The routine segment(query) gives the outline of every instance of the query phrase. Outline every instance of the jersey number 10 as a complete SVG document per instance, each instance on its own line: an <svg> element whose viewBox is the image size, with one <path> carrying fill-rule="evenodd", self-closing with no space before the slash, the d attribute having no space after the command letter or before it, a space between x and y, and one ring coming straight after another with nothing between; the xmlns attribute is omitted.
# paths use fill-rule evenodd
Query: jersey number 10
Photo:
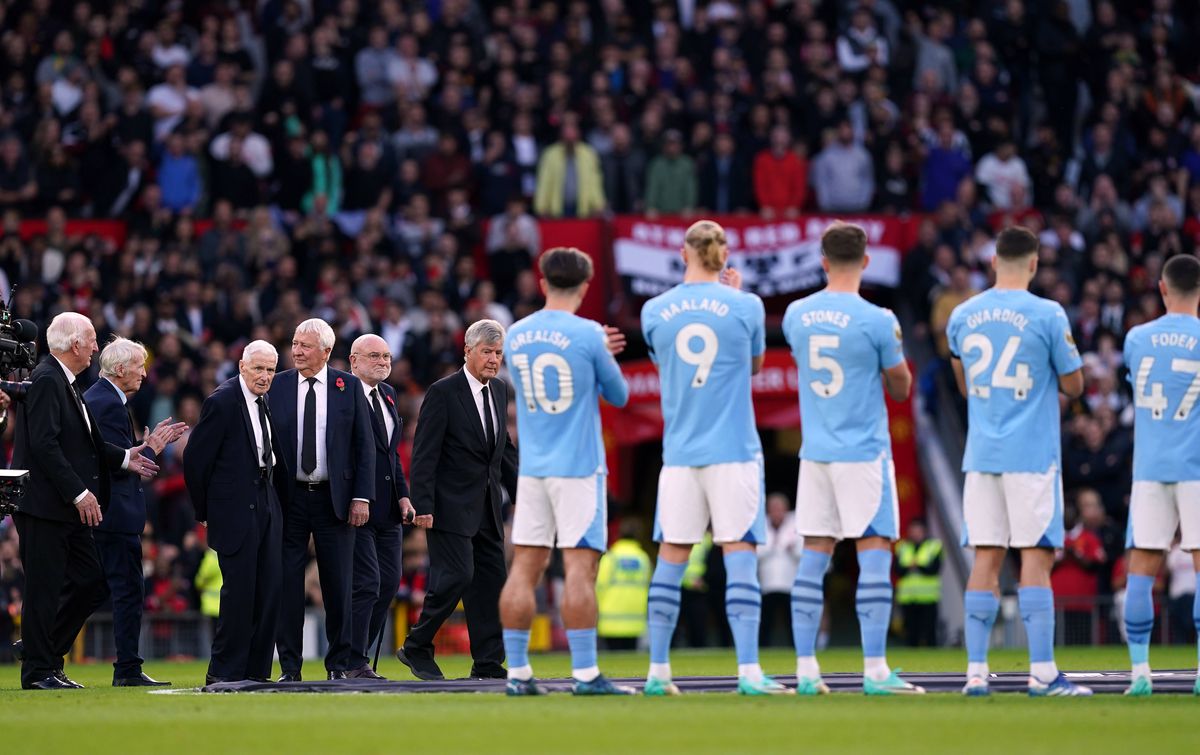
<svg viewBox="0 0 1200 755"><path fill-rule="evenodd" d="M548 414L557 414L565 412L572 404L574 395L572 370L566 359L559 354L548 352L539 355L531 361L528 354L514 355L512 361L520 374L523 396L528 410L534 414L540 409ZM546 390L546 372L547 368L554 368L558 382L557 399L551 399Z"/></svg>

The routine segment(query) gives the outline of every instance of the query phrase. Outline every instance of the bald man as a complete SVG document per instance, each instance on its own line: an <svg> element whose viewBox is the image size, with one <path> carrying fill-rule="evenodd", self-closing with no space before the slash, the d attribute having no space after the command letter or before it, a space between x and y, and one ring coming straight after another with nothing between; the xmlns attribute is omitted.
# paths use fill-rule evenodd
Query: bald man
<svg viewBox="0 0 1200 755"><path fill-rule="evenodd" d="M366 334L355 340L351 348L351 371L360 381L367 398L375 443L375 494L367 523L356 530L353 573L351 654L347 678L381 679L369 663L370 650L383 632L388 610L397 590L401 573L402 522L411 522L415 516L404 472L398 457L398 449L403 436L402 420L397 410L395 390L384 381L391 375L391 355L386 341L378 335Z"/></svg>

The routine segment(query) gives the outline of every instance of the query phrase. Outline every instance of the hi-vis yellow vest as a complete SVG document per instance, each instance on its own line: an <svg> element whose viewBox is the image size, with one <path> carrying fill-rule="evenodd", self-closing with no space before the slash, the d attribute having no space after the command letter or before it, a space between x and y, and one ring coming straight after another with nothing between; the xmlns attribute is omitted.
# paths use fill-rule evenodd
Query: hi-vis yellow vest
<svg viewBox="0 0 1200 755"><path fill-rule="evenodd" d="M897 581L896 600L898 604L929 604L938 603L940 596L940 574L929 575L918 573L903 576ZM914 567L926 567L942 553L942 543L933 537L922 542L920 546L915 546L910 541L904 540L898 543L896 547L897 563L902 571Z"/></svg>
<svg viewBox="0 0 1200 755"><path fill-rule="evenodd" d="M636 541L627 539L617 540L600 560L596 587L598 607L598 635L602 637L623 638L638 638L646 631L648 592L651 575L651 563L648 555Z"/></svg>
<svg viewBox="0 0 1200 755"><path fill-rule="evenodd" d="M195 579L196 586L201 592L201 613L206 616L215 617L219 616L220 594L223 584L223 579L216 552L210 549L204 555Z"/></svg>

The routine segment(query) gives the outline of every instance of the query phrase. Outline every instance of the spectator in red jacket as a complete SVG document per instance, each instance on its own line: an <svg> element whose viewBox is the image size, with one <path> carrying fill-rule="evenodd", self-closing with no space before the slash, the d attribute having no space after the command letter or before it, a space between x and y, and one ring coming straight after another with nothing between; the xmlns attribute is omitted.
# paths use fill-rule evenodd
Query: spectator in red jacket
<svg viewBox="0 0 1200 755"><path fill-rule="evenodd" d="M779 217L791 218L798 215L806 200L808 188L808 161L803 151L794 149L791 133L786 126L776 125L770 133L770 147L759 152L754 161L753 178L755 195L762 217L769 220Z"/></svg>

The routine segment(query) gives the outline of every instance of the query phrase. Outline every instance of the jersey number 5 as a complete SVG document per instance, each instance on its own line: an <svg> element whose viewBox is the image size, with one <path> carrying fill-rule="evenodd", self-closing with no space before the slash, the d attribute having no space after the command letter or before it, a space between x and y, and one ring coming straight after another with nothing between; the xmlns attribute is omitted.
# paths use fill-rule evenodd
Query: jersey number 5
<svg viewBox="0 0 1200 755"><path fill-rule="evenodd" d="M845 381L843 369L836 359L822 354L822 349L836 350L840 344L840 336L834 335L811 335L808 341L808 366L810 370L829 372L830 378L828 382L813 380L809 382L809 387L819 396L825 398L831 398L837 395L843 389Z"/></svg>
<svg viewBox="0 0 1200 755"><path fill-rule="evenodd" d="M1135 408L1151 409L1151 419L1162 420L1168 403L1163 390L1163 383L1151 383L1149 392L1146 391L1149 375L1155 361L1154 357L1143 357L1139 363L1135 378ZM1176 358L1171 361L1171 371L1192 375L1192 380L1173 416L1173 420L1182 421L1188 418L1200 394L1200 361Z"/></svg>
<svg viewBox="0 0 1200 755"><path fill-rule="evenodd" d="M985 372L991 364L994 354L994 349L990 340L981 333L972 333L963 340L963 352L976 351L980 352L980 358L968 368L966 379L970 395L985 399L990 397L991 387L1010 389L1014 392L1014 398L1019 401L1025 400L1033 386L1028 364L1017 363L1014 370L1013 361L1020 346L1020 336L1010 336L1007 340L994 370L991 375L990 383L977 384L976 379Z"/></svg>
<svg viewBox="0 0 1200 755"><path fill-rule="evenodd" d="M548 352L539 355L531 361L528 354L513 355L513 363L520 375L523 395L527 409L531 412L537 412L539 407L548 414L557 414L565 412L572 404L574 395L572 370L566 359L559 354ZM547 368L553 368L557 375L558 387L556 400L549 398L546 388L546 372Z"/></svg>

